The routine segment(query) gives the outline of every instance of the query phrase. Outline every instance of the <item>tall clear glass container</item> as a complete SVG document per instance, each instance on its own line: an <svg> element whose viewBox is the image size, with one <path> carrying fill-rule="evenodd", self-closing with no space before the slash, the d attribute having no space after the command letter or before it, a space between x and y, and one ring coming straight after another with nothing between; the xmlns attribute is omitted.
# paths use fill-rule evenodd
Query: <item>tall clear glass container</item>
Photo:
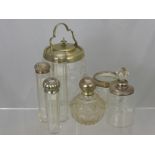
<svg viewBox="0 0 155 155"><path fill-rule="evenodd" d="M68 95L69 101L71 101L75 95L76 94L79 92L79 83L80 79L82 79L86 74L86 62L85 58L82 58L81 60L75 63L69 63L67 64L68 70L68 88L69 92Z"/></svg>
<svg viewBox="0 0 155 155"><path fill-rule="evenodd" d="M95 83L97 87L96 88L97 93L105 100L106 104L108 103L109 91L110 84L114 83L115 82L117 78L116 77L116 73L114 72L107 71L104 71L96 73L93 77Z"/></svg>
<svg viewBox="0 0 155 155"><path fill-rule="evenodd" d="M55 27L53 31L53 35L50 39L50 46L49 46L44 50L43 59L51 65L51 75L58 79L59 80L61 85L60 92L60 120L65 122L68 118L69 114L69 105L74 93L75 93L78 88L78 83L80 78L81 79L84 74L85 70L84 53L83 49L79 46L75 38L73 31L69 29L67 25L63 23L58 23ZM74 42L75 43L67 43L67 42L64 37L60 42L61 43L53 44L53 39L56 38L56 31L59 25L60 26L64 26L67 31L71 32L72 38Z"/></svg>
<svg viewBox="0 0 155 155"><path fill-rule="evenodd" d="M116 127L127 127L133 124L134 120L135 104L135 103L133 99L134 90L133 86L129 85L127 80L126 79L126 78L128 74L127 70L124 68L122 68L118 73L118 78L117 82L116 82L110 86L110 90L109 101L107 109L107 122L112 125Z"/></svg>
<svg viewBox="0 0 155 155"><path fill-rule="evenodd" d="M44 80L43 84L44 90L44 94L46 106L47 116L49 132L52 134L55 134L59 132L60 128L60 108L59 95L59 91L60 83L57 79L53 78L48 78Z"/></svg>
<svg viewBox="0 0 155 155"><path fill-rule="evenodd" d="M48 63L44 62L38 62L40 63L36 63L34 67L35 69L36 77L37 93L39 111L39 115L40 121L45 122L47 121L46 104L45 103L44 96L43 81L50 76L50 65Z"/></svg>
<svg viewBox="0 0 155 155"><path fill-rule="evenodd" d="M92 78L88 77L84 77L80 82L79 84L82 91L82 92L77 95L77 96L73 98L70 105L72 116L78 123L86 125L90 125L95 124L101 120L104 114L105 108L105 103L103 99L95 92L94 93L95 87L95 83L94 83Z"/></svg>
<svg viewBox="0 0 155 155"><path fill-rule="evenodd" d="M54 68L53 72L53 76L57 78L60 82L61 83L61 87L59 93L60 111L60 119L62 122L68 119L68 95L67 80L67 63L65 62L63 63L59 63L61 64L55 63L53 64L53 68Z"/></svg>

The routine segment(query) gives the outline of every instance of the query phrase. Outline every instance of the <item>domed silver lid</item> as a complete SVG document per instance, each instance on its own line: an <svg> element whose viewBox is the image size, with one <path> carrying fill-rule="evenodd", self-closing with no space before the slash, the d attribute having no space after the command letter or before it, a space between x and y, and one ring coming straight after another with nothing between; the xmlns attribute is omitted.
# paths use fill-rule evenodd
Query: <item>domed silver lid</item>
<svg viewBox="0 0 155 155"><path fill-rule="evenodd" d="M89 77L85 77L81 79L79 83L79 87L80 87L82 91L82 95L83 94L86 96L92 96L94 93L94 89L95 91L96 86L94 82L93 78Z"/></svg>
<svg viewBox="0 0 155 155"><path fill-rule="evenodd" d="M78 43L75 38L74 33L65 23L60 23L56 25L53 31L53 35L50 39L50 46L49 46L44 50L43 57L47 60L51 62L60 63L66 62L69 63L75 62L80 60L85 56L84 51L78 44ZM67 43L67 42L64 37L61 42L54 44L53 45L53 40L56 36L56 32L57 28L61 25L64 26L68 32L72 32L71 33L74 43Z"/></svg>
<svg viewBox="0 0 155 155"><path fill-rule="evenodd" d="M59 80L55 79L57 78L50 77L46 79L45 79L43 83L43 85L45 93L49 93L54 94L58 92L60 87L60 83Z"/></svg>
<svg viewBox="0 0 155 155"><path fill-rule="evenodd" d="M36 73L39 74L46 74L50 72L50 65L46 62L39 62L35 64L34 68Z"/></svg>

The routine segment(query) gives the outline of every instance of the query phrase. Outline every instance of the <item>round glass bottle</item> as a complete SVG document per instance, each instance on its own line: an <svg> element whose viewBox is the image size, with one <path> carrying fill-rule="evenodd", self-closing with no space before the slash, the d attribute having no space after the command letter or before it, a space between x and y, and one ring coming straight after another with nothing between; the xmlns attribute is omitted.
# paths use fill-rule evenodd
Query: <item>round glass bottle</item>
<svg viewBox="0 0 155 155"><path fill-rule="evenodd" d="M95 124L102 119L102 118L104 114L105 108L105 103L103 99L95 92L95 83L94 83L92 78L88 77L83 77L85 78L81 79L79 85L82 91L82 92L77 95L72 101L70 106L72 115L75 120L81 124L88 125Z"/></svg>
<svg viewBox="0 0 155 155"><path fill-rule="evenodd" d="M135 104L135 103L133 100L134 89L133 86L129 85L127 80L126 80L128 73L128 71L124 68L123 68L116 74L118 74L118 78L117 82L116 82L110 86L110 90L109 101L107 109L107 119L108 123L116 127L127 127L133 124L134 120Z"/></svg>

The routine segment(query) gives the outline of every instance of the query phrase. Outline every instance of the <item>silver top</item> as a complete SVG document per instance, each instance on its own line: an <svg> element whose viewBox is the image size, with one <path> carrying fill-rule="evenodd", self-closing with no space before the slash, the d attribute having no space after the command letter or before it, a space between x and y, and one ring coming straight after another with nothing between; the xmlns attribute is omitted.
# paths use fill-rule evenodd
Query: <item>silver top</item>
<svg viewBox="0 0 155 155"><path fill-rule="evenodd" d="M89 77L85 77L81 79L79 83L79 87L81 88L82 92L83 95L88 96L92 96L94 93L94 89L95 91L96 86L94 82L93 78Z"/></svg>
<svg viewBox="0 0 155 155"><path fill-rule="evenodd" d="M120 96L126 96L130 95L134 93L134 87L128 84L128 81L126 79L129 74L129 73L126 68L123 67L117 72L116 73L118 77L118 79L115 83L111 84L110 88L110 92L115 95Z"/></svg>
<svg viewBox="0 0 155 155"><path fill-rule="evenodd" d="M35 64L34 68L36 73L39 74L46 74L50 72L50 65L46 62L39 62Z"/></svg>
<svg viewBox="0 0 155 155"><path fill-rule="evenodd" d="M58 63L64 63L62 62L72 63L80 60L85 56L84 51L78 44L78 43L75 38L74 33L65 23L60 23L56 25L53 31L53 35L50 39L50 45L44 50L43 57L48 61ZM61 42L54 44L53 41L56 37L56 31L59 26L63 25L67 31L71 33L74 43L67 43L67 42L64 37Z"/></svg>
<svg viewBox="0 0 155 155"><path fill-rule="evenodd" d="M59 91L60 85L59 79L58 81L56 78L50 77L46 79L45 79L43 83L43 85L45 93L48 93L55 94Z"/></svg>

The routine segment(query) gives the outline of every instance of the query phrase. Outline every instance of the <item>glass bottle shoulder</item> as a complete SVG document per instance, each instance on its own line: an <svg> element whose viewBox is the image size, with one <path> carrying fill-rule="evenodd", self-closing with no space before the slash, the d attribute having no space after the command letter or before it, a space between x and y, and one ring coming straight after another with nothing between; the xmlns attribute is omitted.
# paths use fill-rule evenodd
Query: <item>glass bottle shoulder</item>
<svg viewBox="0 0 155 155"><path fill-rule="evenodd" d="M71 103L71 105L74 104L80 104L80 103L84 105L91 104L99 104L104 105L105 103L103 99L96 93L93 94L95 95L89 96L85 96L81 93L79 94L75 97L74 98Z"/></svg>

